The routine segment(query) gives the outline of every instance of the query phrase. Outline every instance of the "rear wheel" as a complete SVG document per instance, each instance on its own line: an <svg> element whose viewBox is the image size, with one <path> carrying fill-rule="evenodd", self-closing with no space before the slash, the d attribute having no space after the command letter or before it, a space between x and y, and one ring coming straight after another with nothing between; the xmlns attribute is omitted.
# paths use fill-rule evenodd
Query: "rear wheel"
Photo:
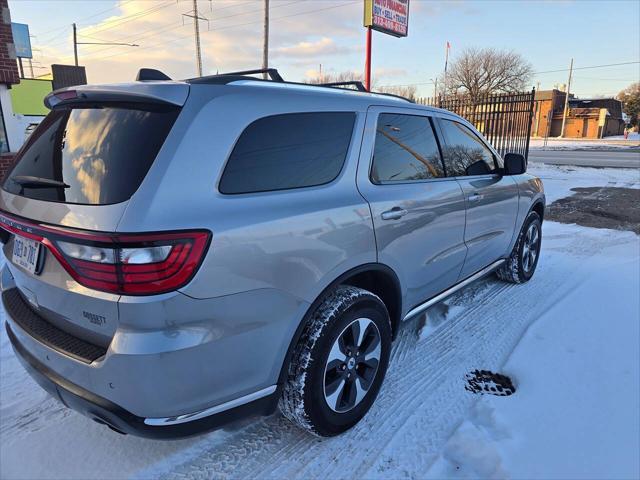
<svg viewBox="0 0 640 480"><path fill-rule="evenodd" d="M280 402L280 409L287 418L302 427L318 435L329 436L340 434L355 425L367 412L375 400L387 369L391 344L391 331L389 315L383 302L375 295L365 290L350 286L341 286L329 295L316 310L309 324L305 329L294 352Z"/></svg>
<svg viewBox="0 0 640 480"><path fill-rule="evenodd" d="M500 279L513 283L523 283L528 281L534 274L540 255L542 234L540 217L537 212L531 211L524 223L515 246L510 256L505 263L495 272Z"/></svg>

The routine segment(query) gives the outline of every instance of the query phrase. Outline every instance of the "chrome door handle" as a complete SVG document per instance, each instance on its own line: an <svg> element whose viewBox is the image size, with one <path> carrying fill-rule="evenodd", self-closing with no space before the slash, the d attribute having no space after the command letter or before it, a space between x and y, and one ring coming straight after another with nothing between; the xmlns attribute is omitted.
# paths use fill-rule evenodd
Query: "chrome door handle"
<svg viewBox="0 0 640 480"><path fill-rule="evenodd" d="M384 220L392 220L399 219L404 216L408 214L408 212L406 209L402 209L399 207L395 207L390 210L386 211L381 214L381 218Z"/></svg>
<svg viewBox="0 0 640 480"><path fill-rule="evenodd" d="M480 201L483 197L483 195L476 193L474 193L468 196L468 200L471 202L476 202Z"/></svg>

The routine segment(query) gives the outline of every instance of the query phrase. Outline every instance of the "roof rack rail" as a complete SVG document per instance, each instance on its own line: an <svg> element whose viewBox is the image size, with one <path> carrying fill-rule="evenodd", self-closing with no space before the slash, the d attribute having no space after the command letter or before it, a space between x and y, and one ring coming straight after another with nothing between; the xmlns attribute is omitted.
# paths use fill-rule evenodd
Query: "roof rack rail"
<svg viewBox="0 0 640 480"><path fill-rule="evenodd" d="M162 81L171 80L171 78L162 72L156 69L146 68L141 68L138 72L136 77L136 81L162 80Z"/></svg>
<svg viewBox="0 0 640 480"><path fill-rule="evenodd" d="M263 73L267 73L272 81L280 82L284 82L283 77L279 73L277 69L273 68L269 68L265 69L258 69L243 71L239 71L220 74L221 75L247 75Z"/></svg>
<svg viewBox="0 0 640 480"><path fill-rule="evenodd" d="M261 82L272 82L313 87L320 87L346 90L344 87L354 86L355 90L349 89L347 90L365 93L369 93L391 97L403 100L412 103L416 103L411 100L402 96L389 93L375 92L370 92L366 89L361 81L346 81L323 83L318 84L295 82L285 81L276 68L270 68L266 69L258 69L242 71L226 72L213 75L192 78L185 81L191 84L214 84L223 85L242 80L253 80ZM258 74L267 73L270 78L269 80L261 78L248 77L248 75Z"/></svg>
<svg viewBox="0 0 640 480"><path fill-rule="evenodd" d="M316 84L317 86L332 87L355 86L358 91L364 92L368 92L361 81L343 81L339 82L333 82Z"/></svg>

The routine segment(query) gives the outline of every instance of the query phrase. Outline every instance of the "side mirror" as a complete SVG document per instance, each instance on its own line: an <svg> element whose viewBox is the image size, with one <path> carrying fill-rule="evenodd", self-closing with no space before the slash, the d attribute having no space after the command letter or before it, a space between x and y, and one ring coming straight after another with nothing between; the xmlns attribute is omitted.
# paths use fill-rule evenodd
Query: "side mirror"
<svg viewBox="0 0 640 480"><path fill-rule="evenodd" d="M515 153L507 153L504 158L504 175L517 175L525 173L527 168L525 157L521 154Z"/></svg>

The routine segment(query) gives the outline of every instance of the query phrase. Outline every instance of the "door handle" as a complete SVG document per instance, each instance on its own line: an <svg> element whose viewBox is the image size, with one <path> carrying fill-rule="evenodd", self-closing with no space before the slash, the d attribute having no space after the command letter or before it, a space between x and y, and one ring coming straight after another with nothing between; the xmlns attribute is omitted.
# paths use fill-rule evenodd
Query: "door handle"
<svg viewBox="0 0 640 480"><path fill-rule="evenodd" d="M480 201L483 197L483 195L476 193L474 193L468 196L468 200L471 202L476 202Z"/></svg>
<svg viewBox="0 0 640 480"><path fill-rule="evenodd" d="M381 214L381 218L384 220L392 220L399 219L404 216L408 214L408 211L399 207L395 207L390 210L386 211Z"/></svg>

